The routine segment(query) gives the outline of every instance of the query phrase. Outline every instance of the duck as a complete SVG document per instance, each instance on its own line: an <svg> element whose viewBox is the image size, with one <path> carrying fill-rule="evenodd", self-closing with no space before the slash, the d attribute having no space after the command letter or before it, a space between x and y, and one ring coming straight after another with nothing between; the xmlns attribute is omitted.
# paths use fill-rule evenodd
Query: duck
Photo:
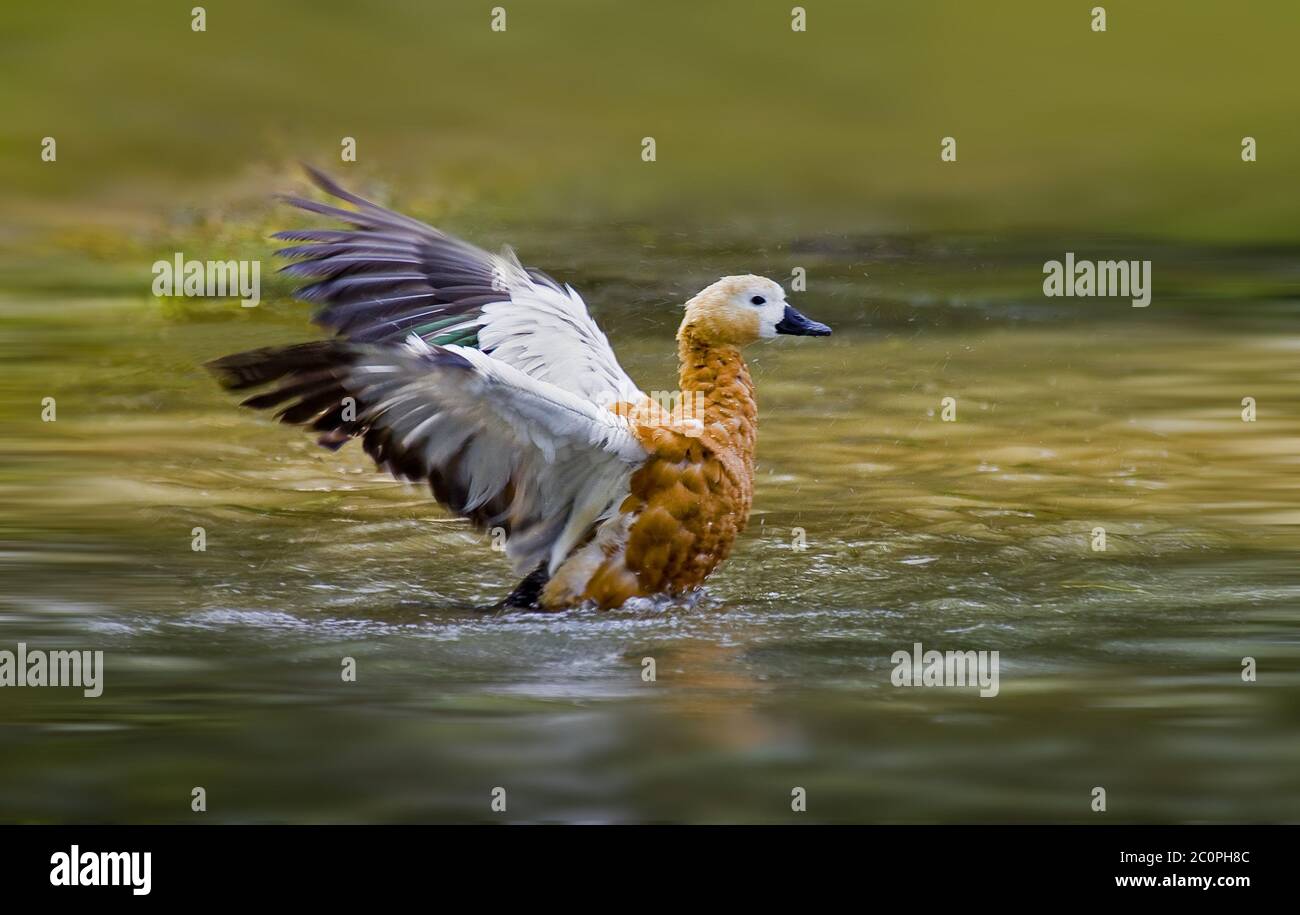
<svg viewBox="0 0 1300 915"><path fill-rule="evenodd" d="M244 393L243 407L273 411L276 421L312 430L321 446L335 451L356 438L374 463L397 478L427 484L437 502L481 531L496 535L521 582L495 608L555 611L584 607L612 610L639 598L680 598L696 592L730 553L749 518L753 497L758 420L754 383L742 354L747 345L779 336L827 336L833 331L792 307L781 284L758 275L723 276L686 301L676 337L679 373L675 398L650 397L628 376L577 290L520 261L509 246L495 254L347 191L321 172L307 167L311 181L334 202L286 195L285 202L345 226L277 231L284 273L307 281L294 296L317 307L312 320L333 335L323 340L260 348L215 359L207 365L224 389Z"/></svg>

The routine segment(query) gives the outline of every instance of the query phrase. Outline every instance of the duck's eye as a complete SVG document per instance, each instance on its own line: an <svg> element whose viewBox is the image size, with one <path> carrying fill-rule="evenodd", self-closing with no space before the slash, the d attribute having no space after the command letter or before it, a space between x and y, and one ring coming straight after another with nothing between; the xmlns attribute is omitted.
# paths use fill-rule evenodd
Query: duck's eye
<svg viewBox="0 0 1300 915"><path fill-rule="evenodd" d="M755 296L750 299L751 304L757 306L761 306L765 304L766 300L763 296Z"/></svg>

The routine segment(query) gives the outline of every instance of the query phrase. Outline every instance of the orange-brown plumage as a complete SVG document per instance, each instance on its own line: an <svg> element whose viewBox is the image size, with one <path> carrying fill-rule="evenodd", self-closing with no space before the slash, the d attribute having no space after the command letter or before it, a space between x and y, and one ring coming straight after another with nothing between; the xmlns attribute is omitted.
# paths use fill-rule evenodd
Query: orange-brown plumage
<svg viewBox="0 0 1300 915"><path fill-rule="evenodd" d="M587 603L611 609L634 597L681 594L697 587L728 556L748 519L752 501L757 418L754 387L741 353L743 346L780 334L825 335L831 331L790 307L779 284L754 275L723 277L689 300L678 332L679 382L676 406L666 411L629 378L577 293L535 269L524 267L509 249L495 255L350 193L315 171L314 183L351 209L289 197L300 208L337 219L352 228L289 230L275 236L296 243L277 253L295 260L284 270L313 279L297 295L321 306L315 320L336 334L333 339L235 354L210 363L222 384L233 390L261 389L243 401L248 407L277 410L276 419L314 429L321 444L334 450L356 437L379 466L402 478L428 483L437 501L478 528L505 535L503 546L516 571L531 571L502 605L557 610Z"/></svg>
<svg viewBox="0 0 1300 915"><path fill-rule="evenodd" d="M683 593L699 586L728 555L747 522L752 505L757 409L753 383L741 353L741 347L762 337L758 311L737 309L730 300L761 278L736 276L692 299L678 334L679 396L692 403L702 394L702 427L683 428L681 423L636 426L637 438L651 455L631 477L630 494L620 507L620 519L626 532L620 542L603 551L594 572L581 562L560 568L542 595L542 606L554 609L589 601L606 608L619 606L632 597ZM642 415L650 411L631 409L627 415Z"/></svg>

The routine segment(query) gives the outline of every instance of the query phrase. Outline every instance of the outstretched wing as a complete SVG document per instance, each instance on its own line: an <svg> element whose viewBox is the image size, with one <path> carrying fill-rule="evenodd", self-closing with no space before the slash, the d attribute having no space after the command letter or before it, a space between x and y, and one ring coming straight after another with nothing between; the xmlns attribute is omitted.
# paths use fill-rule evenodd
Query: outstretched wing
<svg viewBox="0 0 1300 915"><path fill-rule="evenodd" d="M292 205L348 223L352 228L277 232L274 237L303 243L279 250L278 255L299 259L282 271L315 280L296 292L302 300L323 304L315 316L316 322L356 342L399 342L414 334L432 345L457 345L473 348L530 376L597 403L639 402L644 396L620 366L608 342L577 293L539 271L522 266L509 248L496 255L347 192L321 173L307 169L318 187L356 208L345 209L297 197L286 198Z"/></svg>
<svg viewBox="0 0 1300 915"><path fill-rule="evenodd" d="M337 442L358 434L373 461L400 478L429 481L436 499L482 529L499 526L507 532L506 551L518 571L529 571L545 560L552 572L603 518L611 517L627 494L629 476L647 457L626 419L546 381L539 380L471 348L431 346L414 337L402 346L379 346L335 340L256 350L219 359L209 364L224 386L237 391L274 385L269 391L245 399L244 405L256 408L280 407L276 415L282 422L311 426Z"/></svg>

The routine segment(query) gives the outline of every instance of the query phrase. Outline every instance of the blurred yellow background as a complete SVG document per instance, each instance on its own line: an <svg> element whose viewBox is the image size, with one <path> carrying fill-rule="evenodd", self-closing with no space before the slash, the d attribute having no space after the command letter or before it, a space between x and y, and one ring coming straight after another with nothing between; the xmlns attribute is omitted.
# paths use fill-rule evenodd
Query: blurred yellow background
<svg viewBox="0 0 1300 915"><path fill-rule="evenodd" d="M917 2L807 2L807 32L791 31L791 3L769 0L632 3L568 0L505 2L507 31L491 31L491 1L207 2L207 32L191 31L191 3L5 3L0 17L0 168L12 223L130 222L172 207L239 205L274 187L297 159L396 185L406 200L434 206L494 205L537 218L593 217L789 225L804 230L980 232L1054 227L1129 235L1225 241L1292 240L1298 236L1291 191L1300 168L1294 41L1300 30L1300 5L1288 0L1231 4L1202 0L1106 2L1107 32L1092 31L1091 2L928 0ZM338 154L342 136L357 138L358 163L343 165ZM39 143L47 135L58 139L58 164L42 163ZM1241 162L1240 141L1249 134L1260 143L1257 163ZM939 162L943 136L958 140L958 162ZM657 162L640 160L644 136L657 139Z"/></svg>

